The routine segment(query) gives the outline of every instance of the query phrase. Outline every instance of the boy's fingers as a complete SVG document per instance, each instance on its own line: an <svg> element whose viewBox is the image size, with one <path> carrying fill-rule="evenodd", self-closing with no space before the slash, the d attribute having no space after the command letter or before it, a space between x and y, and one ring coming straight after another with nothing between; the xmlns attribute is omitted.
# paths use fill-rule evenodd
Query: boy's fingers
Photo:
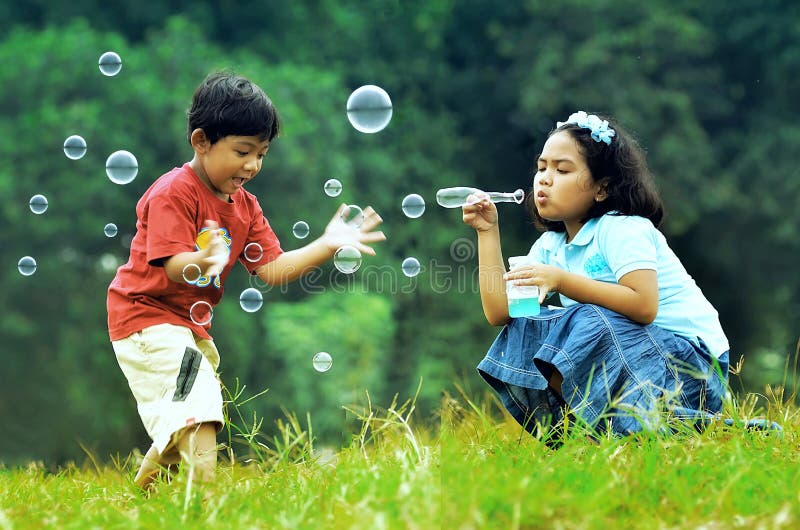
<svg viewBox="0 0 800 530"><path fill-rule="evenodd" d="M334 219L339 219L344 213L346 211L350 208L349 207L346 203L342 203L338 208L334 215Z"/></svg>
<svg viewBox="0 0 800 530"><path fill-rule="evenodd" d="M364 222L362 223L361 230L364 231L370 231L370 230L383 222L383 220L379 214L370 206L369 206L363 211L364 215Z"/></svg>
<svg viewBox="0 0 800 530"><path fill-rule="evenodd" d="M372 256L376 255L376 252L370 247L366 245L360 244L359 243L357 247L362 254L366 254Z"/></svg>
<svg viewBox="0 0 800 530"><path fill-rule="evenodd" d="M360 238L360 242L365 242L372 243L382 241L386 239L385 234L381 231L376 232L370 232L362 234Z"/></svg>
<svg viewBox="0 0 800 530"><path fill-rule="evenodd" d="M375 214L368 217L364 216L364 222L362 223L360 228L362 232L368 232L383 222L380 215Z"/></svg>

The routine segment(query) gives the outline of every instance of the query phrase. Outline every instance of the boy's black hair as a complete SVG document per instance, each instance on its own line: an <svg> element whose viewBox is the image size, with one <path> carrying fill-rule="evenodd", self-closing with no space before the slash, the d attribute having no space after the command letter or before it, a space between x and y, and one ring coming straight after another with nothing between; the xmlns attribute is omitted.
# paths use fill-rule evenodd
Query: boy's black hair
<svg viewBox="0 0 800 530"><path fill-rule="evenodd" d="M228 72L221 71L209 74L196 90L193 96L191 107L188 112L188 125L187 136L191 144L191 132L198 128L202 129L212 145L222 138L229 135L244 136L257 136L264 140L272 140L279 133L280 121L277 111L270 99L260 87L244 77Z"/></svg>
<svg viewBox="0 0 800 530"><path fill-rule="evenodd" d="M596 182L605 182L607 198L599 202L595 202L582 221L600 217L610 211L617 211L619 215L634 215L647 218L657 227L661 224L664 212L664 207L648 167L645 153L633 136L607 117L598 115L602 119L609 121L609 126L617 132L609 144L592 139L590 129L581 127L574 123L567 123L550 131L548 138L558 132L565 131L577 142L579 151L584 156L592 178ZM537 228L544 231L564 232L566 228L563 222L546 220L539 215L536 208L535 197L532 191L528 195L527 206Z"/></svg>

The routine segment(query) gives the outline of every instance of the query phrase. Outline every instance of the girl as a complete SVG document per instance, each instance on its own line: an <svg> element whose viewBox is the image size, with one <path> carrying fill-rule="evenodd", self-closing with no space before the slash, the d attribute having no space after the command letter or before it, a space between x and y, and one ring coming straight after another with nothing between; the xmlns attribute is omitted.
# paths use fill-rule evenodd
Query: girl
<svg viewBox="0 0 800 530"><path fill-rule="evenodd" d="M504 272L496 206L485 197L475 196L475 203L463 207L463 221L478 232L481 304L491 325L505 325L478 368L479 373L493 387L512 416L530 431L539 423L562 421L564 407L592 429L622 435L657 426L662 407L719 413L727 384L729 345L715 311L657 229L664 211L650 175L643 150L625 130L599 117L581 111L556 124L540 153L528 203L535 223L545 233L536 240L528 255L532 264ZM541 304L549 294L558 293L563 307L544 309L538 316L510 319L503 279L517 285L538 285Z"/></svg>

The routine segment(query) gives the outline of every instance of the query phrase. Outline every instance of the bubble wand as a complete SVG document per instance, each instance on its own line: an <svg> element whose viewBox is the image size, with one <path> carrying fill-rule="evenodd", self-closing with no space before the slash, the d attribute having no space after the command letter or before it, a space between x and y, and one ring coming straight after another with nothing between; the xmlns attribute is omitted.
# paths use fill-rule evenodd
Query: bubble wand
<svg viewBox="0 0 800 530"><path fill-rule="evenodd" d="M511 202L519 204L523 202L525 195L523 189L518 189L513 192L506 193L502 192L484 192L476 188L466 187L452 187L439 189L436 194L436 200L439 205L448 208L455 208L478 202L480 199L470 201L468 198L471 195L487 195L490 201L495 203L506 202Z"/></svg>

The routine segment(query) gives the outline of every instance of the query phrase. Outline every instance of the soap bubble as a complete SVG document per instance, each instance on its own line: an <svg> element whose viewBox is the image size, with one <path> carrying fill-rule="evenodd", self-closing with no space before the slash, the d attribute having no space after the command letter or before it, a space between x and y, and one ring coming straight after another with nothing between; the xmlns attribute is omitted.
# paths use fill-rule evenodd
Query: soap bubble
<svg viewBox="0 0 800 530"><path fill-rule="evenodd" d="M261 260L263 256L263 250L259 243L251 242L246 245L243 252L244 257L246 261L253 263L257 262Z"/></svg>
<svg viewBox="0 0 800 530"><path fill-rule="evenodd" d="M85 140L81 136L73 135L66 139L63 145L63 151L68 158L72 160L77 160L82 158L87 153L87 145Z"/></svg>
<svg viewBox="0 0 800 530"><path fill-rule="evenodd" d="M202 300L194 303L190 308L189 315L192 322L199 326L204 326L209 325L213 317L213 309L210 303Z"/></svg>
<svg viewBox="0 0 800 530"><path fill-rule="evenodd" d="M263 299L261 292L254 288L246 288L240 295L240 305L243 310L247 312L253 312L257 311L262 307Z"/></svg>
<svg viewBox="0 0 800 530"><path fill-rule="evenodd" d="M114 76L119 73L122 67L122 62L120 57L116 52L109 51L102 54L99 59L98 63L100 71L106 76Z"/></svg>
<svg viewBox="0 0 800 530"><path fill-rule="evenodd" d="M25 256L19 260L18 265L18 269L21 274L25 276L29 276L35 273L37 269L37 264L35 259L29 256Z"/></svg>
<svg viewBox="0 0 800 530"><path fill-rule="evenodd" d="M365 85L352 92L347 101L346 109L348 118L351 124L356 130L366 133L377 133L387 126L392 116L392 104L388 94L380 87L373 85Z"/></svg>
<svg viewBox="0 0 800 530"><path fill-rule="evenodd" d="M332 364L332 358L330 354L326 352L322 351L317 353L313 356L312 363L315 370L319 372L326 372L331 368Z"/></svg>
<svg viewBox="0 0 800 530"><path fill-rule="evenodd" d="M341 220L345 223L355 228L359 228L363 223L364 219L364 215L362 210L359 206L355 205L347 205L340 215Z"/></svg>
<svg viewBox="0 0 800 530"><path fill-rule="evenodd" d="M42 214L47 210L48 206L48 201L45 196L40 194L36 194L30 198L29 203L29 207L31 211L35 214Z"/></svg>
<svg viewBox="0 0 800 530"><path fill-rule="evenodd" d="M401 266L402 272L408 277L414 277L420 273L421 267L419 262L416 258L412 257L408 257L403 260Z"/></svg>
<svg viewBox="0 0 800 530"><path fill-rule="evenodd" d="M183 279L187 284L192 285L196 285L202 275L202 271L199 265L192 263L188 263L190 264L185 265L182 271L182 275Z"/></svg>
<svg viewBox="0 0 800 530"><path fill-rule="evenodd" d="M104 229L104 233L107 237L112 238L116 236L118 232L118 230L117 226L113 223L109 223L105 225Z"/></svg>
<svg viewBox="0 0 800 530"><path fill-rule="evenodd" d="M307 237L310 231L309 226L306 222L302 221L297 221L293 226L292 230L295 237L299 239L303 239Z"/></svg>
<svg viewBox="0 0 800 530"><path fill-rule="evenodd" d="M417 194L409 194L402 200L402 210L405 215L410 218L417 218L424 214L426 204L423 198Z"/></svg>
<svg viewBox="0 0 800 530"><path fill-rule="evenodd" d="M358 270L361 264L362 258L360 251L355 247L348 245L344 245L335 252L333 260L335 266L341 273L350 274Z"/></svg>
<svg viewBox="0 0 800 530"><path fill-rule="evenodd" d="M138 164L137 160L133 154L124 150L120 150L113 153L107 158L106 165L106 172L109 179L116 184L127 184L134 180L138 172Z"/></svg>
<svg viewBox="0 0 800 530"><path fill-rule="evenodd" d="M323 187L325 192L328 196L335 197L339 195L342 190L342 184L338 179L332 178L325 182Z"/></svg>

